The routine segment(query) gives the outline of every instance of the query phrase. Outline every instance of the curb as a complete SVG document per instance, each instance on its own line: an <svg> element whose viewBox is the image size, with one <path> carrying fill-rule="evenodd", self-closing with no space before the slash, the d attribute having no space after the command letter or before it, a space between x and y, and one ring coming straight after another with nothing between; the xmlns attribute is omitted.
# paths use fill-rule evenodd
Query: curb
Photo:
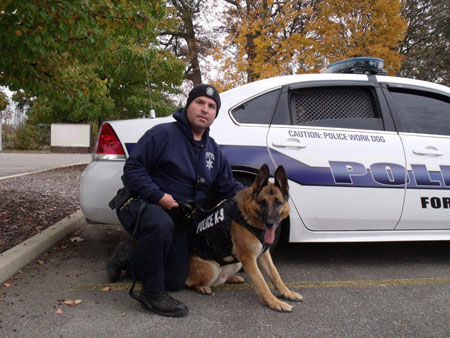
<svg viewBox="0 0 450 338"><path fill-rule="evenodd" d="M22 268L31 262L45 252L69 233L74 231L80 227L85 223L85 219L80 209L74 213L63 219L39 233L14 247L0 254L0 283L2 283L10 278Z"/></svg>

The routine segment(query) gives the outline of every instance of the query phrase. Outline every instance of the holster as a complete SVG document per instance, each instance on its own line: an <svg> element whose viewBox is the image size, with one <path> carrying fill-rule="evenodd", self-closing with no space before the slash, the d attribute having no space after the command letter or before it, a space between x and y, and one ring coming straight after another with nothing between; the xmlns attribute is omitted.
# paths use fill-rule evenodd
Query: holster
<svg viewBox="0 0 450 338"><path fill-rule="evenodd" d="M126 186L126 184L124 176L122 176L122 180L124 184L124 187L118 190L116 195L108 204L111 209L115 209L119 210L125 206L125 205L130 203L133 200L138 198L138 196L131 190Z"/></svg>
<svg viewBox="0 0 450 338"><path fill-rule="evenodd" d="M133 198L133 193L128 188L124 187L118 190L116 195L108 204L111 209L121 209L121 208L126 202L132 198Z"/></svg>

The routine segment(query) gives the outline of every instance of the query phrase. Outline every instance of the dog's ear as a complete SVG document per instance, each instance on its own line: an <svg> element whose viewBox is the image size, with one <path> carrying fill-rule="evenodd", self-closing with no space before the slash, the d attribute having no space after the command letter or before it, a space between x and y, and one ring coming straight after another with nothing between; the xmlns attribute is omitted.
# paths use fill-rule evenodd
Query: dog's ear
<svg viewBox="0 0 450 338"><path fill-rule="evenodd" d="M269 169L267 165L268 164L263 164L259 170L252 186L253 188L253 192L254 194L258 194L261 190L262 188L268 184L269 174L270 176Z"/></svg>
<svg viewBox="0 0 450 338"><path fill-rule="evenodd" d="M280 188L282 192L285 199L287 200L289 196L289 189L287 176L285 172L284 167L280 165L276 170L275 175L275 185Z"/></svg>

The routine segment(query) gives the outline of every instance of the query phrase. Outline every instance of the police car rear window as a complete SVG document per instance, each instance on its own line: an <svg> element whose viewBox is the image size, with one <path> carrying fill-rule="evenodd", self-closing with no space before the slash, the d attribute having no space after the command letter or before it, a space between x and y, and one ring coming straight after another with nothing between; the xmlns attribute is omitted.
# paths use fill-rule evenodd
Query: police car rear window
<svg viewBox="0 0 450 338"><path fill-rule="evenodd" d="M279 90L275 90L264 94L246 102L241 104L237 107L232 110L231 113L235 120L240 123L253 124L270 124L274 110L275 105L277 101L279 93Z"/></svg>
<svg viewBox="0 0 450 338"><path fill-rule="evenodd" d="M341 87L318 87L294 90L290 96L290 107L292 122L297 125L329 125L325 121L352 120L380 119L368 129L377 129L382 128L382 123L375 103L374 94L370 87L360 87L345 86Z"/></svg>

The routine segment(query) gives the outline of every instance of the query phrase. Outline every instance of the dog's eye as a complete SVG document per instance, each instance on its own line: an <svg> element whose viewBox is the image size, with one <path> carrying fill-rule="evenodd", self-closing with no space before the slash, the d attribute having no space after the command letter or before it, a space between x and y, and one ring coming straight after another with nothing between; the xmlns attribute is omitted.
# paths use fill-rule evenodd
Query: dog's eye
<svg viewBox="0 0 450 338"><path fill-rule="evenodd" d="M263 208L264 208L268 205L267 204L265 200L262 200L258 202L258 205Z"/></svg>
<svg viewBox="0 0 450 338"><path fill-rule="evenodd" d="M274 202L277 207L281 205L282 203L279 199L275 199L275 201Z"/></svg>

